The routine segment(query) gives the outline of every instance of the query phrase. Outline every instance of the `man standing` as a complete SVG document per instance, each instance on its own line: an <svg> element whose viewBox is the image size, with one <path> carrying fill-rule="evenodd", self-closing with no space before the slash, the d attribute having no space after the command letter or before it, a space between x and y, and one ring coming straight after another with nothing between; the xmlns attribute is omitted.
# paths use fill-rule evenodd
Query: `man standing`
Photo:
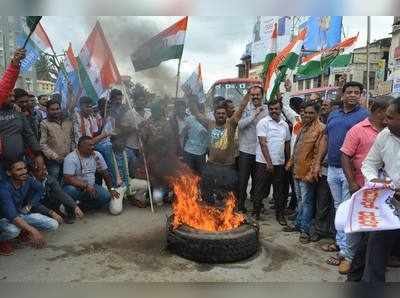
<svg viewBox="0 0 400 298"><path fill-rule="evenodd" d="M342 167L349 185L350 194L354 193L364 186L364 178L361 171L362 162L364 161L378 134L386 125L386 110L393 97L378 97L370 100L370 116L354 126L348 131L345 140L341 149L342 155ZM364 233L354 233L346 235L349 248L349 258L352 262L350 275L354 276L356 269L361 258L365 258L365 254L362 251L361 247L363 243Z"/></svg>
<svg viewBox="0 0 400 298"><path fill-rule="evenodd" d="M256 150L258 142L257 137L256 126L261 119L268 115L268 107L262 104L263 89L260 85L256 85L249 88L248 92L252 102L248 104L247 108L244 112L242 117L238 124L239 134L239 187L238 210L246 213L247 211L245 204L247 197L247 190L249 177L251 176L252 182L252 186L251 195L254 196L255 167L256 161Z"/></svg>
<svg viewBox="0 0 400 298"><path fill-rule="evenodd" d="M177 145L176 152L179 158L183 158L183 145L184 147L183 138L183 134L185 126L186 112L186 104L184 100L179 99L175 101L175 108L174 112L172 116L169 120L170 121L170 125L174 134L175 142Z"/></svg>
<svg viewBox="0 0 400 298"><path fill-rule="evenodd" d="M25 90L20 88L15 88L14 91L15 102L19 107L20 108L22 113L25 115L28 122L37 141L38 139L39 142L39 122L33 114L33 107L31 95L28 94Z"/></svg>
<svg viewBox="0 0 400 298"><path fill-rule="evenodd" d="M204 115L199 112L197 106L197 97L190 99L190 109L192 113L208 130L210 134L209 153L209 158L203 173L203 178L201 184L201 188L204 200L214 204L221 204L223 199L229 192L233 192L237 198L239 190L237 172L235 168L235 140L236 128L244 110L250 99L249 93L243 98L237 111L230 117L228 117L227 107L224 103L216 107L214 111L214 115L215 121L211 121Z"/></svg>
<svg viewBox="0 0 400 298"><path fill-rule="evenodd" d="M282 119L281 114L282 109L280 103L272 99L268 104L269 115L259 121L256 127L257 135L259 142L256 151L256 173L254 191L254 214L256 219L259 220L260 216L263 198L269 195L271 184L273 185L273 195L275 204L276 218L281 225L286 225L286 220L284 216L284 212L286 204L286 199L284 195L285 165L289 158L290 154L290 133L288 124Z"/></svg>
<svg viewBox="0 0 400 298"><path fill-rule="evenodd" d="M293 167L293 172L295 180L295 184L298 189L299 196L298 206L298 210L295 227L288 226L284 227L284 231L293 231L298 230L301 232L299 241L304 244L310 242L310 228L313 217L314 217L316 184L320 177L321 164L326 153L326 146L325 125L319 121L319 115L320 107L318 103L314 101L304 103L304 110L302 118L302 127L294 147L294 152L291 159L287 165L287 169Z"/></svg>
<svg viewBox="0 0 400 298"><path fill-rule="evenodd" d="M42 151L46 158L47 162L46 162L49 175L53 177L60 182L62 179L62 170L64 158L73 150L73 132L72 123L69 119L64 119L60 104L58 101L51 99L47 104L47 112L48 118L42 121L40 125L41 134L40 143Z"/></svg>
<svg viewBox="0 0 400 298"><path fill-rule="evenodd" d="M36 116L39 121L40 122L47 118L47 103L49 99L48 95L39 95L38 98L39 105L34 108L34 112Z"/></svg>
<svg viewBox="0 0 400 298"><path fill-rule="evenodd" d="M334 201L335 210L344 201L350 199L350 195L349 186L341 165L341 154L340 149L342 146L347 132L356 124L368 117L369 113L366 109L360 106L360 99L363 89L363 85L357 82L348 82L343 86L342 93L343 91L342 100L343 106L337 110L331 112L327 122L326 129L328 140L328 171L327 178ZM339 273L346 275L350 267L351 254L347 243L346 234L342 231L337 231L336 236L336 243L339 247L340 251L338 257L332 257L327 260L328 264L332 265L339 266Z"/></svg>
<svg viewBox="0 0 400 298"><path fill-rule="evenodd" d="M32 243L35 247L40 248L46 244L42 234L37 230L55 231L58 227L58 222L54 219L38 213L31 213L32 208L36 208L40 201L43 194L43 190L40 184L36 182L33 178L28 176L28 171L26 165L23 161L7 162L6 169L8 178L0 184L0 254L7 255L13 254L13 249L12 245L9 241L19 236L22 231L31 238Z"/></svg>
<svg viewBox="0 0 400 298"><path fill-rule="evenodd" d="M94 150L93 138L87 136L79 138L77 149L70 153L64 160L64 191L76 201L79 201L82 207L86 209L100 209L109 203L110 199L118 198L119 195L113 187L111 178L107 171L107 166L101 154ZM96 171L100 173L105 181L109 191L106 190L100 185L95 184L95 175Z"/></svg>
<svg viewBox="0 0 400 298"><path fill-rule="evenodd" d="M399 174L400 162L400 98L396 98L389 106L386 113L387 128L383 129L378 135L363 164L361 169L366 181L373 182L387 182L388 178L396 190L395 199L400 201L400 178ZM374 283L379 282L385 282L385 271L388 257L394 244L400 242L400 230L394 230L390 231L379 231L370 233L368 243L366 257L366 264L363 276L361 281ZM383 169L387 179L379 179L380 169Z"/></svg>
<svg viewBox="0 0 400 298"><path fill-rule="evenodd" d="M12 93L3 104L0 110L0 162L20 159L26 156L27 153L33 153L34 160L36 161L42 158L40 151L40 145L33 132L27 119L22 113L15 111L13 102L14 94ZM6 176L4 171L0 163L0 179ZM31 152L26 152L27 148Z"/></svg>

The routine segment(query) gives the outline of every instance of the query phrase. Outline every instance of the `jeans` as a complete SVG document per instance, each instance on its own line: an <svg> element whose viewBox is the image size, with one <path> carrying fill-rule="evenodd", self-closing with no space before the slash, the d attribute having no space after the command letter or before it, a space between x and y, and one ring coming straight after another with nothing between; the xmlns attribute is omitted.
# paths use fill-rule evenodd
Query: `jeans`
<svg viewBox="0 0 400 298"><path fill-rule="evenodd" d="M95 184L94 187L96 191L96 194L94 198L90 197L90 195L82 190L71 185L67 185L63 187L64 192L71 196L75 201L80 201L80 206L87 210L95 209L99 209L105 206L110 202L111 198L110 193L105 189L101 186Z"/></svg>
<svg viewBox="0 0 400 298"><path fill-rule="evenodd" d="M274 166L274 170L273 175L267 172L266 164L256 162L256 172L254 184L254 209L256 214L260 214L262 206L262 200L269 196L271 185L273 186L273 198L275 203L275 207L276 217L283 216L286 203L286 199L284 195L284 191L283 187L285 176L285 170L283 165Z"/></svg>
<svg viewBox="0 0 400 298"><path fill-rule="evenodd" d="M336 210L341 203L351 198L348 183L342 168L328 167L327 179L334 201L334 207ZM336 242L340 249L340 254L346 258L347 260L351 261L352 257L352 253L351 252L348 244L346 235L344 231L336 231Z"/></svg>
<svg viewBox="0 0 400 298"><path fill-rule="evenodd" d="M296 179L298 184L300 195L300 199L301 203L297 215L295 225L303 232L309 234L311 224L313 220L315 209L315 191L316 183L310 183L302 181Z"/></svg>
<svg viewBox="0 0 400 298"><path fill-rule="evenodd" d="M183 158L185 162L189 167L189 168L193 170L196 174L201 175L202 172L204 168L206 162L206 158L205 154L201 155L197 155L189 153L185 151L183 153Z"/></svg>
<svg viewBox="0 0 400 298"><path fill-rule="evenodd" d="M245 202L247 198L247 190L249 177L251 176L252 182L252 186L250 194L252 196L254 196L255 167L256 163L255 159L255 155L250 154L242 152L239 152L239 159L238 163L239 171L239 188L238 209L245 209Z"/></svg>
<svg viewBox="0 0 400 298"><path fill-rule="evenodd" d="M99 152L101 154L105 161L108 167L108 172L110 176L111 174L111 170L110 165L112 165L113 154L112 145L110 141L107 140L103 140L101 141L95 145L95 150ZM96 184L101 185L102 183L102 178L100 175L96 174Z"/></svg>
<svg viewBox="0 0 400 298"><path fill-rule="evenodd" d="M38 213L33 213L29 214L21 214L18 216L30 225L40 230L45 231L56 231L59 225L57 221L52 218L46 216ZM16 238L21 233L21 229L14 224L10 223L7 219L3 218L0 221L0 242L10 240Z"/></svg>

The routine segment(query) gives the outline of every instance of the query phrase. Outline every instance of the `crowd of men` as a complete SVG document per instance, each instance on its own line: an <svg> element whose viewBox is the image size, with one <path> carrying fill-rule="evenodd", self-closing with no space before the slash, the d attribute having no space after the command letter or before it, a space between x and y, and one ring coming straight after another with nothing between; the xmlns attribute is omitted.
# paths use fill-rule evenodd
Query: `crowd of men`
<svg viewBox="0 0 400 298"><path fill-rule="evenodd" d="M400 234L399 230L349 234L334 229L335 209L368 181L375 182L390 181L397 187L396 195L399 200L400 176L400 98L382 97L370 98L368 108L360 104L364 86L357 82L347 82L341 88L340 101L332 102L314 93L308 100L291 96L291 83L287 79L284 92L264 104L264 89L258 85L252 85L238 106L222 97L214 98L213 112L207 114L205 107L194 95L176 101L173 115L167 116L160 102L154 101L148 110L144 91L133 94L134 111L122 104L123 96L121 90L113 89L107 99L100 99L97 104L89 97L73 98L70 91L68 105L63 111L60 94L38 96L38 104L35 106L35 96L22 89L14 88L19 72L19 65L25 54L25 50L17 50L0 83L0 255L13 255L15 244L29 242L37 247L44 247L45 241L41 231L55 231L60 223L73 223L75 218L82 218L87 211L108 208L113 215L122 212L122 198L129 198L136 206L143 207L148 202L137 198L145 195L147 186L143 169L143 148L167 147L194 172L201 176L201 200L221 207L228 192L236 194L238 211L248 213L248 208L252 208L251 215L258 221L265 219L265 211L268 207L275 210L275 217L285 233L299 233L299 242L305 244L325 238L334 239L333 243L321 246L322 250L334 253L326 262L353 281L384 281L386 265L399 259ZM153 189L158 188L161 197L169 198L169 186L151 176ZM169 141L163 144L160 140L151 136L168 136ZM157 162L149 157L149 170ZM272 198L267 201L272 189Z"/></svg>

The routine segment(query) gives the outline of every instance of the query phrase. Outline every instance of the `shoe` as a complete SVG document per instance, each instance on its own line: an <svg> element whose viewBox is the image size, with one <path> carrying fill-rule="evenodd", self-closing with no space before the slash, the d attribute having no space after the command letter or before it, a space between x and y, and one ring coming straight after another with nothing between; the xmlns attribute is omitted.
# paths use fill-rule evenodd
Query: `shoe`
<svg viewBox="0 0 400 298"><path fill-rule="evenodd" d="M306 244L310 242L310 237L307 233L303 232L302 231L299 237L299 242L303 244Z"/></svg>
<svg viewBox="0 0 400 298"><path fill-rule="evenodd" d="M0 255L6 256L10 256L14 254L14 249L12 243L9 241L1 241L0 244Z"/></svg>
<svg viewBox="0 0 400 298"><path fill-rule="evenodd" d="M300 231L299 228L295 227L297 226L291 225L287 225L283 227L282 231L287 232L298 232Z"/></svg>
<svg viewBox="0 0 400 298"><path fill-rule="evenodd" d="M287 226L287 222L284 216L282 215L277 216L276 218L278 222L281 226Z"/></svg>
<svg viewBox="0 0 400 298"><path fill-rule="evenodd" d="M292 221L296 220L297 215L296 212L292 214L287 217L288 219L288 220Z"/></svg>
<svg viewBox="0 0 400 298"><path fill-rule="evenodd" d="M292 209L287 208L286 210L285 208L284 215L289 216L293 214L295 214L296 211Z"/></svg>
<svg viewBox="0 0 400 298"><path fill-rule="evenodd" d="M310 237L310 241L313 242L317 242L321 240L322 238L319 234L315 233L311 236Z"/></svg>
<svg viewBox="0 0 400 298"><path fill-rule="evenodd" d="M351 263L351 262L345 259L340 262L339 268L338 270L340 274L345 275L350 271Z"/></svg>

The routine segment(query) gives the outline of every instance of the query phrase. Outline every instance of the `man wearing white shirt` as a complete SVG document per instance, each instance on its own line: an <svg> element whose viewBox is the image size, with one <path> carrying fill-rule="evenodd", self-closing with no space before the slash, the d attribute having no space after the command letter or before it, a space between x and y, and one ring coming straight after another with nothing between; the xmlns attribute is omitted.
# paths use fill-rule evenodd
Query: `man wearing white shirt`
<svg viewBox="0 0 400 298"><path fill-rule="evenodd" d="M256 170L254 190L254 215L259 221L263 198L268 196L271 184L273 185L273 194L276 207L276 218L281 225L286 225L286 221L284 216L285 202L284 190L283 188L285 176L285 164L289 157L290 149L290 141L291 137L288 124L282 119L281 114L282 109L281 104L277 101L273 100L268 103L269 115L258 122L256 130L259 143L256 150Z"/></svg>
<svg viewBox="0 0 400 298"><path fill-rule="evenodd" d="M361 170L366 180L372 182L388 182L388 178L396 189L395 198L400 201L400 105L400 97L391 102L386 112L387 128L383 129L378 135L374 143L362 165ZM385 282L385 270L389 255L394 245L400 241L400 230L393 230L391 231L383 231L371 232L368 240L365 267L362 279L365 282ZM379 179L379 173L382 168L387 178L385 179Z"/></svg>

